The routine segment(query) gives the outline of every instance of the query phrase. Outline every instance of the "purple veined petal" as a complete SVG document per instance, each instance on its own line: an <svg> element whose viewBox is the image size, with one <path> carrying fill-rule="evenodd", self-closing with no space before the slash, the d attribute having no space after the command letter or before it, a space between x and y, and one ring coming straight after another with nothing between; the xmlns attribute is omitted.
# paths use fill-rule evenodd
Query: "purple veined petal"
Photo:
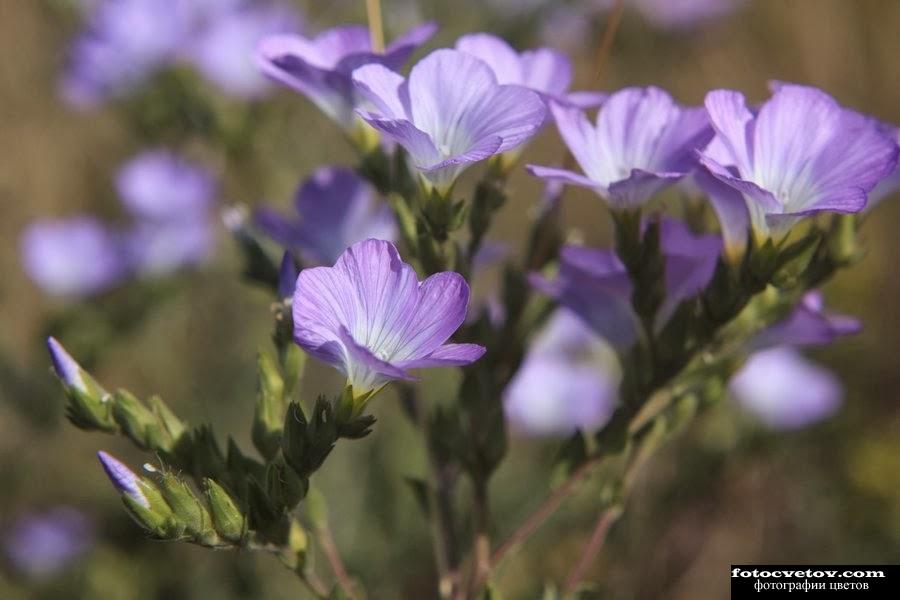
<svg viewBox="0 0 900 600"><path fill-rule="evenodd" d="M397 365L403 369L408 369L451 366L465 366L481 358L487 350L478 344L444 344L425 357L398 362Z"/></svg>
<svg viewBox="0 0 900 600"><path fill-rule="evenodd" d="M89 550L94 541L93 524L88 517L76 509L68 506L56 506L48 510L16 516L4 533L2 540L2 551L16 571L32 579L44 579L52 576L70 565Z"/></svg>
<svg viewBox="0 0 900 600"><path fill-rule="evenodd" d="M216 182L207 170L165 150L154 150L141 153L125 164L118 172L116 178L116 188L125 207L137 218L158 221L184 221L208 214L216 194Z"/></svg>
<svg viewBox="0 0 900 600"><path fill-rule="evenodd" d="M733 165L742 173L752 173L753 169L754 143L754 116L747 107L745 97L740 93L728 90L714 90L707 94L704 103L712 125L718 134L717 138L721 146L729 155L732 160L722 163L722 156L713 157L716 161L727 166Z"/></svg>
<svg viewBox="0 0 900 600"><path fill-rule="evenodd" d="M532 435L568 435L577 429L595 430L607 423L615 407L615 389L608 377L595 367L577 364L563 359L541 355L528 357L509 383L503 395L504 409L513 429Z"/></svg>
<svg viewBox="0 0 900 600"><path fill-rule="evenodd" d="M731 262L738 261L746 249L750 224L750 216L743 196L736 190L721 182L702 168L694 172L694 180L700 188L705 193L717 216L723 236L726 254Z"/></svg>
<svg viewBox="0 0 900 600"><path fill-rule="evenodd" d="M700 164L714 178L750 199L750 203L747 207L750 214L751 221L755 228L762 227L765 231L765 221L766 211L779 211L783 208L780 203L771 192L750 181L737 177L729 170L711 158L701 154L699 158Z"/></svg>
<svg viewBox="0 0 900 600"><path fill-rule="evenodd" d="M607 189L587 177L565 169L535 165L526 165L526 169L529 173L546 181L551 182L558 182L571 185L593 189L599 193L604 194L608 193Z"/></svg>
<svg viewBox="0 0 900 600"><path fill-rule="evenodd" d="M831 372L807 360L799 353L788 347L776 347L753 355L739 372L732 379L729 385L732 394L738 403L768 426L777 429L797 429L811 425L833 414L839 409L843 394L841 384Z"/></svg>
<svg viewBox="0 0 900 600"><path fill-rule="evenodd" d="M460 37L455 44L455 49L483 61L493 72L498 83L507 84L524 85L525 81L523 65L519 55L506 41L499 37L488 33L472 33Z"/></svg>
<svg viewBox="0 0 900 600"><path fill-rule="evenodd" d="M149 502L140 488L139 483L139 478L124 464L104 451L99 451L98 457L104 470L111 481L118 491L129 496L145 508L149 508Z"/></svg>
<svg viewBox="0 0 900 600"><path fill-rule="evenodd" d="M705 108L700 107L680 109L677 118L673 119L665 129L657 143L654 153L653 163L657 170L684 173L694 170L698 164L696 151L708 146L714 136L714 131L711 125Z"/></svg>
<svg viewBox="0 0 900 600"><path fill-rule="evenodd" d="M539 48L522 52L521 59L523 78L522 85L530 89L555 97L564 97L572 82L572 70L571 63L566 55L557 50L549 48ZM587 96L582 94L581 99L587 100Z"/></svg>
<svg viewBox="0 0 900 600"><path fill-rule="evenodd" d="M419 129L410 121L403 119L388 119L379 117L375 114L358 111L360 117L377 130L387 135L406 149L413 164L420 169L426 169L440 163L442 159L441 154L435 146L431 137L425 132Z"/></svg>
<svg viewBox="0 0 900 600"><path fill-rule="evenodd" d="M331 268L323 267L303 270L299 275L293 301L295 341L311 354L345 372L357 393L361 394L378 388L389 380L408 376L402 364L429 366L428 359L453 360L456 365L472 355L449 348L436 352L465 319L469 293L468 286L460 275L453 273L439 273L420 283L411 266L402 261L394 245L383 240L367 240L350 246Z"/></svg>
<svg viewBox="0 0 900 600"><path fill-rule="evenodd" d="M268 83L257 67L253 58L255 48L264 36L280 33L287 33L299 30L300 18L295 12L282 5L263 5L256 7L251 6L224 11L209 21L192 40L187 51L188 57L205 77L226 93L242 99L254 99L263 96L268 90Z"/></svg>
<svg viewBox="0 0 900 600"><path fill-rule="evenodd" d="M23 265L28 276L45 292L54 295L68 297L84 297L107 291L123 280L128 274L127 266L123 260L121 243L117 234L98 221L87 216L64 220L36 222L27 228L21 239L21 249Z"/></svg>
<svg viewBox="0 0 900 600"><path fill-rule="evenodd" d="M557 103L550 103L550 111L556 123L559 132L567 147L586 175L596 185L602 185L604 190L611 180L603 177L604 168L601 162L603 158L597 134L592 125L583 112L578 108Z"/></svg>
<svg viewBox="0 0 900 600"><path fill-rule="evenodd" d="M80 366L74 359L56 339L52 337L48 337L47 344L54 370L59 378L67 385L80 391L85 392L88 390L81 374L82 370Z"/></svg>
<svg viewBox="0 0 900 600"><path fill-rule="evenodd" d="M628 177L611 183L608 189L609 198L612 205L618 207L633 207L638 206L660 190L683 178L686 173L674 172L650 172L640 169L633 169Z"/></svg>
<svg viewBox="0 0 900 600"><path fill-rule="evenodd" d="M374 105L384 118L395 119L406 119L410 109L400 99L400 89L404 82L404 78L395 72L380 64L369 64L354 70L352 76L353 82L362 97Z"/></svg>

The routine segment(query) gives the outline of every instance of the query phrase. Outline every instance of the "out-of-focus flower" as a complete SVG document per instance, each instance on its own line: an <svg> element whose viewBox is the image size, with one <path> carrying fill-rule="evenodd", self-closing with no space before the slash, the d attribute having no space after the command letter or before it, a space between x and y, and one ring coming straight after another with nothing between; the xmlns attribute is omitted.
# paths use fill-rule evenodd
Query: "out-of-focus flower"
<svg viewBox="0 0 900 600"><path fill-rule="evenodd" d="M290 5L265 2L250 5L244 0L98 0L89 4L86 28L73 44L61 85L62 95L71 105L82 108L93 108L112 98L120 97L142 84L160 70L182 61L194 64L204 76L226 94L243 98L255 98L265 91L264 79L256 71L252 57L253 48L264 35L298 30L300 18Z"/></svg>
<svg viewBox="0 0 900 600"><path fill-rule="evenodd" d="M121 243L118 235L96 219L85 217L63 220L48 220L36 222L28 227L22 236L21 249L24 268L31 279L44 291L49 294L70 297L83 297L106 291L122 280L127 274L127 262L120 251Z"/></svg>
<svg viewBox="0 0 900 600"><path fill-rule="evenodd" d="M687 30L696 28L727 16L739 8L746 0L634 0L634 6L649 23L660 29L679 30Z"/></svg>
<svg viewBox="0 0 900 600"><path fill-rule="evenodd" d="M825 310L823 297L820 291L811 291L804 295L801 301L788 317L756 335L750 343L750 347L756 350L783 345L796 346L809 346L829 344L839 337L858 333L862 326L860 320L851 316L831 313Z"/></svg>
<svg viewBox="0 0 900 600"><path fill-rule="evenodd" d="M62 96L74 106L85 108L93 107L110 97L117 96L140 84L174 56L190 27L191 15L188 1L174 0L167 2L156 0L101 0L91 7L85 32L74 43L62 81Z"/></svg>
<svg viewBox="0 0 900 600"><path fill-rule="evenodd" d="M126 249L132 268L139 273L157 275L169 273L182 267L198 264L208 255L213 243L212 212L217 186L211 174L202 167L166 151L158 150L142 153L127 163L118 174L117 186L122 202L136 219L125 239Z"/></svg>
<svg viewBox="0 0 900 600"><path fill-rule="evenodd" d="M578 315L600 336L617 346L628 346L636 340L636 320L631 307L632 286L625 267L614 251L589 248L569 245L561 250L559 272L554 280L535 274L530 279L532 285ZM722 242L718 236L692 234L682 222L666 220L661 223L661 246L665 261L665 298L656 316L655 328L662 328L680 304L700 292L712 278Z"/></svg>
<svg viewBox="0 0 900 600"><path fill-rule="evenodd" d="M830 371L812 363L791 347L781 346L753 354L742 369L732 377L729 387L733 396L740 405L770 427L778 429L795 429L810 425L831 415L839 408L843 394L841 384Z"/></svg>
<svg viewBox="0 0 900 600"><path fill-rule="evenodd" d="M257 64L265 75L303 94L354 138L360 137L360 125L354 112L359 103L351 78L354 69L370 63L382 64L388 69L400 69L416 49L430 39L437 29L433 23L427 23L413 29L394 41L381 53L373 50L368 29L362 26L341 26L323 32L312 38L296 35L273 35L264 37L257 46L256 55Z"/></svg>
<svg viewBox="0 0 900 600"><path fill-rule="evenodd" d="M499 84L493 71L482 61L462 52L444 49L432 52L413 67L407 79L381 65L367 65L354 71L353 80L362 96L374 106L374 111L360 110L360 114L371 125L407 149L412 163L421 173L426 185L435 187L441 195L447 192L459 174L471 164L516 148L533 136L544 121L546 110L539 94L520 86Z"/></svg>
<svg viewBox="0 0 900 600"><path fill-rule="evenodd" d="M612 94L599 111L595 127L580 109L551 103L551 110L560 133L571 153L584 171L584 175L563 169L532 165L527 168L532 174L547 180L555 180L592 189L617 209L635 208L641 205L662 188L684 177L695 165L695 151L708 143L713 134L703 108L683 108L677 105L665 91L654 87L642 88L628 88Z"/></svg>
<svg viewBox="0 0 900 600"><path fill-rule="evenodd" d="M286 248L298 253L305 261L314 264L333 264L348 247L355 243L371 238L393 241L396 236L396 224L391 210L385 205L378 203L374 189L351 170L339 167L321 167L297 190L295 205L299 218L285 217L268 207L260 208L255 215L256 225L270 237Z"/></svg>
<svg viewBox="0 0 900 600"><path fill-rule="evenodd" d="M855 213L865 207L868 192L895 168L898 150L896 144L881 133L870 119L842 107L820 89L782 83L755 115L749 108L742 93L725 90L712 91L707 95L705 105L717 134L714 150L701 153L700 160L707 173L734 192L717 194L716 200L728 207L717 207L726 237L732 240L745 240L749 224L757 241L761 243L770 238L781 238L802 217L822 212Z"/></svg>
<svg viewBox="0 0 900 600"><path fill-rule="evenodd" d="M505 85L521 85L539 93L546 98L587 108L598 105L606 98L606 94L583 92L573 95L567 95L572 79L572 68L568 57L560 51L550 48L539 48L519 53L500 37L485 33L472 33L460 37L455 44L456 50L472 55L486 63L493 71L498 83Z"/></svg>
<svg viewBox="0 0 900 600"><path fill-rule="evenodd" d="M87 517L76 509L65 506L58 506L46 511L26 514L15 519L3 535L3 551L14 568L28 577L38 579L49 577L63 569L88 550L93 542L93 532L91 523Z"/></svg>
<svg viewBox="0 0 900 600"><path fill-rule="evenodd" d="M150 508L150 504L141 488L139 477L120 461L114 457L103 451L99 451L98 457L104 470L114 487L121 493L129 496L140 505L146 508Z"/></svg>
<svg viewBox="0 0 900 600"><path fill-rule="evenodd" d="M299 274L293 300L294 336L298 345L315 357L345 373L356 397L367 397L394 379L413 379L408 370L418 368L467 365L481 357L486 349L474 344L444 344L464 321L469 298L469 287L461 275L451 272L438 273L420 282L413 268L402 261L394 245L387 241L367 240L353 245L342 254L333 267L306 268Z"/></svg>
<svg viewBox="0 0 900 600"><path fill-rule="evenodd" d="M300 29L300 20L296 12L284 5L276 4L239 6L229 11L223 11L218 17L211 20L190 43L187 53L202 75L231 96L252 99L262 96L269 88L268 81L260 72L254 59L255 48L262 39L270 35L294 33Z"/></svg>
<svg viewBox="0 0 900 600"><path fill-rule="evenodd" d="M578 316L564 309L559 309L535 338L522 365L504 391L504 405L506 413L512 425L527 433L536 435L567 434L577 429L591 430L603 426L612 414L615 405L616 381L611 372L612 351Z"/></svg>

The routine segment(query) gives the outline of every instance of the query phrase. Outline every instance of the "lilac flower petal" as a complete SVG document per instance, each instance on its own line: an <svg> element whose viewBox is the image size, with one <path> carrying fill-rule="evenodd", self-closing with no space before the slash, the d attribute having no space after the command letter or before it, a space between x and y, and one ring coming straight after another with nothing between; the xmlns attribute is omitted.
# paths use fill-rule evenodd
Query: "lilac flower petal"
<svg viewBox="0 0 900 600"><path fill-rule="evenodd" d="M404 78L395 72L380 64L371 64L359 68L354 71L352 76L353 82L361 96L376 107L383 117L391 119L405 119L409 108L400 100L400 89L404 82Z"/></svg>
<svg viewBox="0 0 900 600"><path fill-rule="evenodd" d="M472 33L460 37L455 44L455 49L478 59L485 63L493 72L498 83L505 84L524 85L524 79L523 66L518 53L505 41L500 37L485 33Z"/></svg>
<svg viewBox="0 0 900 600"><path fill-rule="evenodd" d="M839 409L843 394L840 383L831 372L808 361L795 351L786 347L777 347L753 355L742 369L731 380L730 389L738 403L770 427L777 429L796 429L811 425L831 415Z"/></svg>
<svg viewBox="0 0 900 600"><path fill-rule="evenodd" d="M149 508L149 503L139 486L139 479L128 467L121 462L104 451L99 451L98 457L104 470L112 483L120 492L129 496L134 500L146 508Z"/></svg>
<svg viewBox="0 0 900 600"><path fill-rule="evenodd" d="M403 263L393 244L379 240L367 240L353 245L343 253L333 267L319 267L302 271L298 277L293 304L296 343L316 357L343 371L356 392L361 394L378 388L391 379L407 378L406 368L452 364L466 364L477 358L473 348L463 346L440 349L442 345L464 321L469 297L468 284L456 273L438 273L421 282L410 265Z"/></svg>
<svg viewBox="0 0 900 600"><path fill-rule="evenodd" d="M597 190L603 190L605 193L605 188L589 178L569 170L557 168L534 165L527 165L526 170L531 174L547 181L554 181L577 186L586 187Z"/></svg>
<svg viewBox="0 0 900 600"><path fill-rule="evenodd" d="M750 218L746 204L742 195L736 190L720 181L703 169L694 172L694 180L697 184L706 194L716 214L719 221L725 245L725 251L730 260L735 261L744 253L748 240L748 234L750 226Z"/></svg>
<svg viewBox="0 0 900 600"><path fill-rule="evenodd" d="M716 90L708 93L705 100L705 104L710 120L718 135L719 140L727 151L732 159L726 166L734 165L742 173L752 173L752 158L754 154L754 118L752 114L747 108L745 97L741 93L725 90Z"/></svg>
<svg viewBox="0 0 900 600"><path fill-rule="evenodd" d="M437 23L433 22L427 22L411 29L393 41L387 46L384 59L384 64L391 69L397 70L403 66L417 49L426 43L434 36L438 29Z"/></svg>
<svg viewBox="0 0 900 600"><path fill-rule="evenodd" d="M51 358L54 370L59 378L67 385L80 391L85 392L86 386L81 374L82 371L80 366L74 359L56 339L48 336L47 345Z"/></svg>
<svg viewBox="0 0 900 600"><path fill-rule="evenodd" d="M645 200L672 183L681 179L685 173L673 172L650 172L640 169L633 169L627 178L611 183L608 189L610 196L617 199L617 204L624 206L637 206Z"/></svg>
<svg viewBox="0 0 900 600"><path fill-rule="evenodd" d="M522 52L521 59L523 78L522 85L529 88L553 97L564 97L572 81L572 70L571 63L566 55L554 49L548 48L538 48L538 49ZM582 95L581 100L587 100L587 96Z"/></svg>
<svg viewBox="0 0 900 600"><path fill-rule="evenodd" d="M699 161L709 174L721 182L750 198L754 203L759 205L764 210L781 210L781 204L771 192L750 181L736 177L727 169L709 157L701 155Z"/></svg>
<svg viewBox="0 0 900 600"><path fill-rule="evenodd" d="M569 92L556 101L563 106L570 105L585 110L601 106L608 98L609 94L600 92L582 91Z"/></svg>
<svg viewBox="0 0 900 600"><path fill-rule="evenodd" d="M370 125L389 136L406 149L413 163L420 169L427 169L441 163L442 158L441 154L435 146L431 137L407 120L381 118L373 114L360 112L360 116Z"/></svg>
<svg viewBox="0 0 900 600"><path fill-rule="evenodd" d="M477 344L446 344L439 347L424 358L400 361L396 364L400 367L406 369L451 366L462 366L470 364L483 356L486 351L484 347Z"/></svg>
<svg viewBox="0 0 900 600"><path fill-rule="evenodd" d="M755 336L748 346L752 349L757 350L783 345L798 346L809 346L829 344L839 337L858 333L862 327L861 321L851 316L830 313L825 310L820 292L813 291L806 294L791 314L784 320L773 325Z"/></svg>
<svg viewBox="0 0 900 600"><path fill-rule="evenodd" d="M137 218L158 221L181 220L206 215L215 197L216 184L211 174L207 170L165 150L153 150L141 153L132 159L119 170L116 177L116 189L126 208Z"/></svg>

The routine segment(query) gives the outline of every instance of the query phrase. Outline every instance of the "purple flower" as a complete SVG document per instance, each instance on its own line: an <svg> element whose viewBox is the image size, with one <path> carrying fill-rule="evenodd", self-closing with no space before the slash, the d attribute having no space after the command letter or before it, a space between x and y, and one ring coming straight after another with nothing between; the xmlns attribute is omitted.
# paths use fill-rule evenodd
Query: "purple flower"
<svg viewBox="0 0 900 600"><path fill-rule="evenodd" d="M425 43L437 31L434 23L427 23L411 30L393 42L381 54L373 50L368 29L362 26L342 26L325 31L311 39L298 35L273 35L264 37L257 46L256 55L257 65L266 76L303 94L352 136L360 135L358 123L354 111L359 101L350 77L355 68L371 63L381 64L390 69L399 69L419 46Z"/></svg>
<svg viewBox="0 0 900 600"><path fill-rule="evenodd" d="M736 10L744 0L635 0L635 6L648 22L661 29L680 30L691 29L724 17Z"/></svg>
<svg viewBox="0 0 900 600"><path fill-rule="evenodd" d="M755 350L785 345L794 346L827 345L839 337L858 333L861 329L861 322L854 317L826 312L821 292L813 291L806 293L792 313L784 320L775 324L756 335L750 343L750 347Z"/></svg>
<svg viewBox="0 0 900 600"><path fill-rule="evenodd" d="M701 108L683 108L675 104L670 96L660 88L627 88L613 94L601 107L594 127L580 109L551 103L551 110L560 133L571 153L584 171L584 175L557 168L529 165L528 171L541 178L590 188L608 201L613 208L620 209L639 207L662 188L680 179L693 168L695 162L694 151L705 146L713 135L704 112Z"/></svg>
<svg viewBox="0 0 900 600"><path fill-rule="evenodd" d="M728 219L722 219L723 229L731 230L725 236L733 240L746 239L748 224L759 243L771 237L780 238L802 217L824 211L854 214L865 207L868 192L894 169L897 159L897 145L880 133L869 118L843 108L832 98L819 89L782 83L755 115L747 106L743 95L735 91L719 90L708 93L705 104L718 138L714 153L707 151L700 154L700 161L709 175L732 190L731 194L720 194L716 201L727 204Z"/></svg>
<svg viewBox="0 0 900 600"><path fill-rule="evenodd" d="M868 199L868 203L865 210L870 211L885 198L895 193L900 187L900 166L897 166L887 177L881 180L869 194ZM884 123L880 123L881 131L893 140L896 145L900 145L900 129L892 125Z"/></svg>
<svg viewBox="0 0 900 600"><path fill-rule="evenodd" d="M286 248L299 253L305 261L314 264L333 264L348 247L357 242L370 238L394 240L396 236L396 224L390 208L377 201L374 190L352 170L339 167L321 167L299 188L294 202L299 219L286 218L270 208L263 208L257 211L255 220L258 227L271 238Z"/></svg>
<svg viewBox="0 0 900 600"><path fill-rule="evenodd" d="M141 489L141 485L139 477L120 461L103 451L98 451L98 457L105 472L116 489L121 493L130 496L135 502L148 509L151 505Z"/></svg>
<svg viewBox="0 0 900 600"><path fill-rule="evenodd" d="M356 398L373 393L393 379L414 379L407 370L416 368L467 365L481 357L486 349L476 344L444 344L464 321L469 298L469 287L461 275L451 272L438 273L420 282L413 268L402 261L395 246L390 242L370 239L353 245L342 254L333 267L317 267L303 270L298 277L293 301L294 337L297 344L316 358L344 372Z"/></svg>
<svg viewBox="0 0 900 600"><path fill-rule="evenodd" d="M407 80L381 65L367 65L354 71L353 80L360 94L374 106L374 111L359 110L360 115L371 125L406 148L413 165L420 171L427 187L434 186L442 195L447 192L461 172L471 164L518 147L534 135L543 122L546 114L545 105L538 94L520 86L499 84L493 71L484 62L462 52L444 49L432 52L413 67Z"/></svg>
<svg viewBox="0 0 900 600"><path fill-rule="evenodd" d="M138 220L165 221L180 220L208 214L213 202L217 186L211 174L203 168L165 150L145 151L132 159L119 170L116 179L116 188L123 204Z"/></svg>
<svg viewBox="0 0 900 600"><path fill-rule="evenodd" d="M801 354L788 347L778 347L753 354L742 369L732 377L729 387L733 396L740 405L770 427L777 429L794 429L808 426L833 414L840 406L843 394L841 384L831 372L806 360Z"/></svg>
<svg viewBox="0 0 900 600"><path fill-rule="evenodd" d="M190 26L190 12L188 3L183 0L164 2L157 0L100 0L92 7L85 32L74 43L61 84L63 97L73 106L90 109L110 97L118 96L143 82L173 57Z"/></svg>
<svg viewBox="0 0 900 600"><path fill-rule="evenodd" d="M68 386L85 393L88 392L87 385L84 379L82 370L80 366L75 360L56 339L48 336L47 345L51 358L54 370L59 378Z"/></svg>
<svg viewBox="0 0 900 600"><path fill-rule="evenodd" d="M298 272L297 266L291 253L286 251L283 255L279 269L278 286L278 294L281 299L292 299L295 291Z"/></svg>
<svg viewBox="0 0 900 600"><path fill-rule="evenodd" d="M637 321L631 307L632 284L624 266L614 251L571 246L563 247L560 257L559 273L553 281L538 275L531 276L532 285L578 315L599 335L616 346L627 346L635 342ZM705 235L694 236L681 221L665 220L661 224L661 245L665 260L665 298L656 316L655 326L658 331L665 325L680 303L700 293L713 276L717 259L721 249L721 240L716 236Z"/></svg>
<svg viewBox="0 0 900 600"><path fill-rule="evenodd" d="M116 234L97 220L87 217L79 217L66 220L44 220L30 225L23 234L21 245L23 264L28 275L41 289L50 294L71 297L83 297L109 290L127 274L126 264L120 252L120 243Z"/></svg>
<svg viewBox="0 0 900 600"><path fill-rule="evenodd" d="M3 551L15 569L31 578L39 579L49 577L63 569L88 550L93 542L92 524L84 514L73 508L65 506L58 506L46 511L26 514L16 518L3 536Z"/></svg>
<svg viewBox="0 0 900 600"><path fill-rule="evenodd" d="M553 99L559 102L575 104L584 108L599 105L607 95L583 92L568 97L567 93L572 79L572 66L567 56L557 50L549 48L540 48L519 53L500 37L485 33L474 33L461 36L455 44L455 49L478 58L487 64L494 73L498 83L505 85L519 85L530 89L549 99Z"/></svg>
<svg viewBox="0 0 900 600"><path fill-rule="evenodd" d="M239 98L254 99L263 95L269 88L267 80L260 72L254 60L254 52L257 45L264 37L276 34L287 34L298 30L300 21L296 12L280 5L263 4L244 7L237 6L225 11L208 23L191 42L188 52L189 57L205 78L230 95Z"/></svg>
<svg viewBox="0 0 900 600"><path fill-rule="evenodd" d="M206 258L213 244L211 211L217 189L216 181L207 170L167 151L159 150L142 153L123 167L117 177L117 188L123 203L136 219L126 236L125 247L132 269L143 274L159 275L172 272L183 266L198 264Z"/></svg>
<svg viewBox="0 0 900 600"><path fill-rule="evenodd" d="M566 310L558 310L535 338L523 363L508 385L503 396L505 411L512 425L527 433L538 435L568 434L577 429L595 430L605 424L613 412L616 396L616 382L611 373L612 353L609 347L574 314Z"/></svg>

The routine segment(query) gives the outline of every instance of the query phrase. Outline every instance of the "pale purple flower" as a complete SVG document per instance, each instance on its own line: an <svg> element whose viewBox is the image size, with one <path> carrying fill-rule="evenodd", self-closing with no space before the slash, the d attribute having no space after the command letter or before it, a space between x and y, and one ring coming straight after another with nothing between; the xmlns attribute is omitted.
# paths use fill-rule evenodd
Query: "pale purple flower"
<svg viewBox="0 0 900 600"><path fill-rule="evenodd" d="M536 274L531 277L532 285L578 315L599 335L616 346L628 346L636 340L636 319L631 306L632 285L624 265L614 251L568 245L561 250L559 271L555 279L551 280ZM663 220L660 231L662 252L665 259L665 298L657 313L654 326L658 330L664 327L680 303L699 294L712 279L722 242L718 236L694 235L679 221Z"/></svg>
<svg viewBox="0 0 900 600"><path fill-rule="evenodd" d="M877 184L868 195L868 202L865 210L870 211L884 199L889 196L897 192L900 187L900 166L895 166L894 170ZM900 145L900 128L886 123L880 123L881 131L893 140L896 145Z"/></svg>
<svg viewBox="0 0 900 600"><path fill-rule="evenodd" d="M71 50L61 85L63 97L72 105L82 108L91 108L111 97L120 95L141 84L173 58L191 25L191 15L188 2L181 0L162 1L158 0L100 0L91 7L85 32L77 38Z"/></svg>
<svg viewBox="0 0 900 600"><path fill-rule="evenodd" d="M67 506L58 506L45 511L28 513L17 517L3 534L3 551L11 564L17 571L31 578L38 579L49 577L65 568L89 549L93 542L93 529L90 521L82 512Z"/></svg>
<svg viewBox="0 0 900 600"><path fill-rule="evenodd" d="M745 0L634 0L635 7L649 23L661 29L680 30L686 30L695 28L725 17L738 9Z"/></svg>
<svg viewBox="0 0 900 600"><path fill-rule="evenodd" d="M514 427L528 434L541 435L566 435L577 429L593 430L603 426L609 419L615 407L616 395L616 379L611 372L612 354L610 349L577 315L560 308L550 319L534 339L521 366L504 391L503 398L506 415Z"/></svg>
<svg viewBox="0 0 900 600"><path fill-rule="evenodd" d="M437 29L433 23L427 23L413 29L394 41L381 54L373 50L369 32L366 27L354 25L337 27L323 32L312 38L296 35L273 35L264 37L256 47L256 63L265 75L303 94L328 116L334 120L346 131L355 136L359 124L354 112L360 102L350 78L355 68L372 63L382 64L389 69L400 69L415 50L429 40Z"/></svg>
<svg viewBox="0 0 900 600"><path fill-rule="evenodd" d="M445 343L464 321L469 299L469 287L461 275L451 272L438 273L420 282L414 269L402 261L395 246L390 242L370 239L353 245L342 254L333 267L317 267L303 270L298 277L293 301L294 337L297 344L316 358L345 373L356 398L378 390L393 379L413 379L408 370L417 368L467 365L481 357L486 349L474 344Z"/></svg>
<svg viewBox="0 0 900 600"><path fill-rule="evenodd" d="M150 504L140 487L140 481L139 477L120 461L107 453L103 451L98 451L98 457L106 474L115 488L121 493L130 497L136 502L145 508L149 508Z"/></svg>
<svg viewBox="0 0 900 600"><path fill-rule="evenodd" d="M657 87L623 89L611 95L599 109L596 125L592 125L580 109L551 102L551 110L560 133L568 148L583 171L583 175L565 169L528 165L529 172L541 178L590 188L606 200L614 209L638 208L658 191L685 176L695 165L695 151L708 143L713 134L703 108L685 108L678 106L666 92Z"/></svg>
<svg viewBox="0 0 900 600"><path fill-rule="evenodd" d="M285 217L268 207L260 208L255 215L256 225L267 235L311 264L333 264L348 247L357 242L372 238L394 241L396 237L396 223L392 212L388 206L379 202L374 189L351 170L340 167L321 167L298 190L295 199L295 207L299 218Z"/></svg>
<svg viewBox="0 0 900 600"><path fill-rule="evenodd" d="M825 311L823 295L818 291L812 291L805 294L800 302L788 317L756 335L750 342L750 347L755 350L784 345L793 346L811 346L828 344L840 337L858 333L862 326L860 320L854 317Z"/></svg>
<svg viewBox="0 0 900 600"><path fill-rule="evenodd" d="M751 356L742 369L732 377L729 386L732 395L741 406L769 427L777 429L797 429L813 424L833 414L840 406L843 394L842 385L830 371L807 360L798 351L782 346L759 352Z"/></svg>
<svg viewBox="0 0 900 600"><path fill-rule="evenodd" d="M152 150L141 153L122 166L116 177L116 188L122 203L137 219L155 221L192 220L197 216L205 216L212 207L217 188L215 179L206 169L166 150Z"/></svg>
<svg viewBox="0 0 900 600"><path fill-rule="evenodd" d="M708 174L736 193L720 194L714 200L728 205L728 209L718 208L720 219L725 211L729 218L721 219L723 228L731 231L725 235L734 241L744 239L749 225L759 243L771 237L780 238L802 217L822 212L854 213L864 209L868 192L895 168L898 152L896 144L881 133L869 118L843 108L832 98L819 89L782 83L756 114L747 107L744 95L734 91L718 90L708 93L705 104L718 138L713 151L700 153L700 161Z"/></svg>
<svg viewBox="0 0 900 600"><path fill-rule="evenodd" d="M44 291L49 294L68 297L83 297L106 291L113 287L127 275L127 265L121 253L121 244L117 234L97 220L86 216L64 220L45 220L34 223L25 230L21 240L21 251L24 268L29 277Z"/></svg>
<svg viewBox="0 0 900 600"><path fill-rule="evenodd" d="M367 65L354 71L353 80L360 94L374 106L374 111L359 110L360 115L372 126L405 148L413 165L420 171L426 185L435 187L441 195L447 192L459 174L471 164L517 148L535 134L543 122L546 114L545 105L538 94L520 86L499 84L493 71L482 61L459 51L443 49L431 53L414 66L406 79L381 65Z"/></svg>
<svg viewBox="0 0 900 600"><path fill-rule="evenodd" d="M141 274L159 275L172 272L182 267L199 264L208 256L213 244L212 209L217 189L215 178L203 167L163 149L142 153L127 163L119 172L116 182L120 197L124 205L134 217L134 223L125 236L125 250L132 269Z"/></svg>
<svg viewBox="0 0 900 600"><path fill-rule="evenodd" d="M455 44L455 49L478 58L487 64L494 73L498 83L505 85L520 85L539 93L545 98L586 108L599 105L606 96L605 94L584 92L571 95L567 94L572 80L572 68L568 57L560 51L550 48L539 48L519 53L500 37L485 33L472 33L460 37Z"/></svg>
<svg viewBox="0 0 900 600"><path fill-rule="evenodd" d="M238 98L253 99L260 97L269 90L268 81L260 72L254 59L255 48L264 37L276 34L286 34L298 31L300 27L300 17L286 5L264 3L260 5L235 6L230 10L223 11L215 18L210 20L190 42L187 54L189 58L205 78L230 95Z"/></svg>

